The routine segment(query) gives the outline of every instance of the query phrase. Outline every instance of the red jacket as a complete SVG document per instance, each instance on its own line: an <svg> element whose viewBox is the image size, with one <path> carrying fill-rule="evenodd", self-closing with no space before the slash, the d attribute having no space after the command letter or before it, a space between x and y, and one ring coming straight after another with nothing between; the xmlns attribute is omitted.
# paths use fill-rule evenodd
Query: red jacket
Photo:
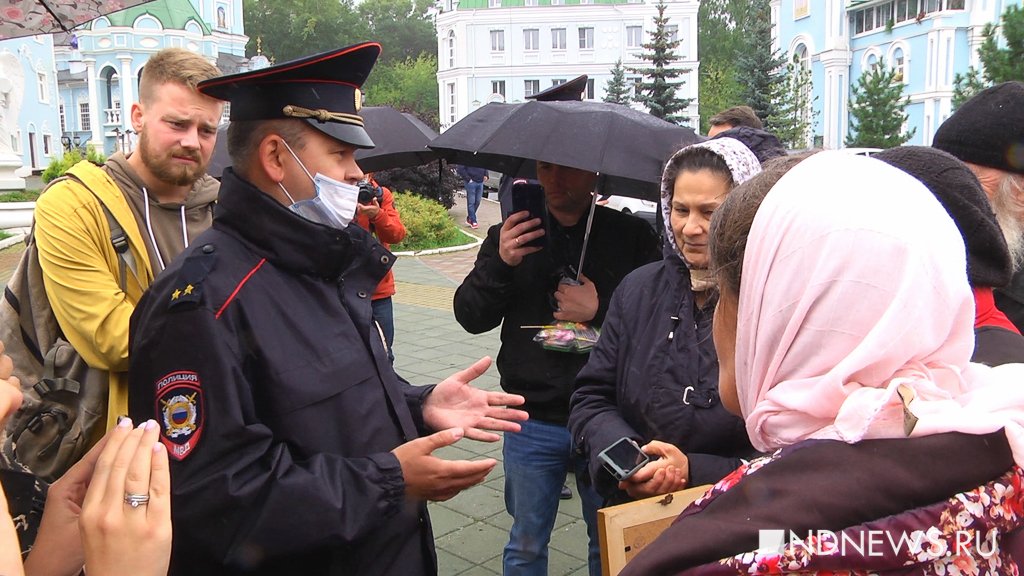
<svg viewBox="0 0 1024 576"><path fill-rule="evenodd" d="M371 222L368 216L362 213L357 213L356 220L359 225L373 233L376 238L387 248L392 244L401 242L406 235L406 230L394 205L394 196L387 187L381 187L383 192L383 199L381 203L381 208L376 218ZM395 286L393 272L389 270L386 276L382 279L373 295L372 300L386 298L395 295ZM370 179L371 184L378 185L374 180Z"/></svg>

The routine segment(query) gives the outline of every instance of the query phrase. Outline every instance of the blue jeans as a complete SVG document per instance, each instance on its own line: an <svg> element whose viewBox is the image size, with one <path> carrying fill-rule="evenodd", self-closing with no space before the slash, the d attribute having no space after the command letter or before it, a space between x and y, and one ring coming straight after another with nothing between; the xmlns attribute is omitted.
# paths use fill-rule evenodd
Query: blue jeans
<svg viewBox="0 0 1024 576"><path fill-rule="evenodd" d="M380 326L387 344L389 358L393 365L394 359L393 349L394 335L394 319L392 297L380 298L372 301L372 317Z"/></svg>
<svg viewBox="0 0 1024 576"><path fill-rule="evenodd" d="M597 511L603 500L590 485L582 482L586 468L586 461L573 450L570 434L566 427L534 420L523 422L520 433L506 433L504 437L503 456L505 475L505 497L506 509L513 518L509 542L503 551L503 572L505 576L546 576L548 572L548 545L558 509L560 491L571 465L576 472L578 492L580 496L589 539L588 564L590 576L600 576L601 569L597 521Z"/></svg>
<svg viewBox="0 0 1024 576"><path fill-rule="evenodd" d="M478 182L468 181L465 185L467 196L467 202L468 220L472 223L477 223L477 218L476 213L481 201L483 189L483 182Z"/></svg>

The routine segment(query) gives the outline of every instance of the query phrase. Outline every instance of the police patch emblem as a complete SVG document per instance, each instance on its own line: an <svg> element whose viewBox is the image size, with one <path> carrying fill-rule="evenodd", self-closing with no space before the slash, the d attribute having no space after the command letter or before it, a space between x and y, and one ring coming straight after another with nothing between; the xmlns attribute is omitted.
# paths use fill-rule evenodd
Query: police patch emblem
<svg viewBox="0 0 1024 576"><path fill-rule="evenodd" d="M169 455L180 462L192 452L198 444L203 430L205 411L200 380L197 373L189 371L176 371L162 377L156 381L156 412L161 415L161 440L168 450Z"/></svg>

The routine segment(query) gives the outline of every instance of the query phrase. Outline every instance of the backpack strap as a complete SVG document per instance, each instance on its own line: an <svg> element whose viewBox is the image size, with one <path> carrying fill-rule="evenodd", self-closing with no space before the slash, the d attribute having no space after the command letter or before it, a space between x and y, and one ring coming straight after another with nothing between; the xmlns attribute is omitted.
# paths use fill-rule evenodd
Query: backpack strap
<svg viewBox="0 0 1024 576"><path fill-rule="evenodd" d="M126 268L132 272L138 279L138 271L135 259L130 251L127 236L122 227L102 200L82 179L70 173L66 173L62 178L73 180L91 192L96 198L105 215L111 234L111 242L118 256L119 266L119 285L122 291L126 290Z"/></svg>

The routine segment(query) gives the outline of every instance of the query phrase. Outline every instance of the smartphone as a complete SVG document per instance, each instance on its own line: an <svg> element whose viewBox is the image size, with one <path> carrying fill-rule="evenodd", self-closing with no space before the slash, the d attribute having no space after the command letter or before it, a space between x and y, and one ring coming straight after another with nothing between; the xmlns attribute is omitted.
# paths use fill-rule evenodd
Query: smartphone
<svg viewBox="0 0 1024 576"><path fill-rule="evenodd" d="M546 200L543 187L539 183L523 182L516 182L512 187L511 193L512 199L512 213L528 211L531 219L537 218L541 219L541 227L546 228L547 221ZM530 241L524 246L539 246L543 248L545 235Z"/></svg>
<svg viewBox="0 0 1024 576"><path fill-rule="evenodd" d="M617 479L621 481L629 478L650 461L649 456L643 452L635 441L627 437L623 437L599 453L598 457L602 462L605 468Z"/></svg>

